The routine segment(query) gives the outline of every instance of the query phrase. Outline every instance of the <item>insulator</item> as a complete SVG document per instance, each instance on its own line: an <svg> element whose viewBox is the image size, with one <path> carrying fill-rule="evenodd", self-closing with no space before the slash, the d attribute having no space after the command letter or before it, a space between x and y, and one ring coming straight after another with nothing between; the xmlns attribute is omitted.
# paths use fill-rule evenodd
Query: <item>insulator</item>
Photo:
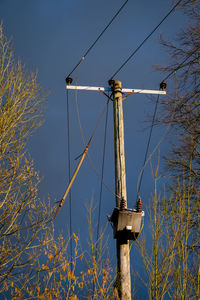
<svg viewBox="0 0 200 300"><path fill-rule="evenodd" d="M114 80L112 79L111 78L108 82L109 86L113 87L114 83Z"/></svg>
<svg viewBox="0 0 200 300"><path fill-rule="evenodd" d="M126 208L126 200L123 198L122 197L120 204L120 210L125 210Z"/></svg>
<svg viewBox="0 0 200 300"><path fill-rule="evenodd" d="M163 80L160 84L160 89L165 90L167 86L167 85Z"/></svg>
<svg viewBox="0 0 200 300"><path fill-rule="evenodd" d="M67 85L70 85L72 83L73 79L71 77L67 77L66 80Z"/></svg>
<svg viewBox="0 0 200 300"><path fill-rule="evenodd" d="M142 202L140 196L139 198L136 205L136 211L139 213L143 212L142 211Z"/></svg>

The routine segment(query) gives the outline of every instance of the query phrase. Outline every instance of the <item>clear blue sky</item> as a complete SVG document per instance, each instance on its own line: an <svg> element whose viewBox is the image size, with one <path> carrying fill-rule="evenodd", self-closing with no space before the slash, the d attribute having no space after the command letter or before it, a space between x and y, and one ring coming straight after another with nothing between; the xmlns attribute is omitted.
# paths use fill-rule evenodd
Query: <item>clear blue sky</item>
<svg viewBox="0 0 200 300"><path fill-rule="evenodd" d="M124 2L120 0L85 1L75 0L71 1L57 0L0 0L0 18L3 22L4 30L7 36L12 39L16 58L21 58L28 70L38 71L38 80L40 84L48 93L48 99L45 124L32 137L29 149L42 179L40 190L40 197L45 199L49 195L52 201L61 199L67 186L67 124L65 78L92 43ZM108 80L130 54L167 13L173 5L172 1L160 0L129 0L127 5L96 45L77 71L72 74L74 81L78 80L79 85L108 86ZM166 20L152 37L129 62L115 78L121 81L124 88L134 88L158 89L164 75L154 70L153 65L163 65L169 63L169 58L166 52L159 43L160 34L167 39L173 39L177 31L186 24L186 18L177 10ZM128 204L130 208L134 206L136 195L136 185L143 161L149 130L149 121L154 109L152 99L143 95L132 95L124 103L125 140ZM86 159L73 186L72 197L73 230L81 235L83 239L87 239L87 225L85 205L94 197L94 206L98 207L100 182ZM96 121L106 102L105 96L92 92L78 92L78 101L81 120L86 140L88 140L95 126ZM113 126L112 121L112 107L110 104L105 170L105 182L114 192ZM75 93L70 91L71 141L71 149L72 159L82 153L83 149L75 108ZM103 120L96 134L89 152L97 170L101 172L104 124ZM103 187L101 224L104 228L106 221L106 215L111 214L115 203L114 196ZM145 207L149 205L153 184L149 165L145 170L141 190L141 194ZM69 224L68 201L66 201L57 221L57 230L67 232ZM150 152L159 141L163 133L163 129L159 128L154 130ZM161 155L166 154L168 146L165 142L161 145ZM110 225L106 231L112 240L112 231ZM153 158L153 164L157 159L158 152ZM72 171L77 164L72 162Z"/></svg>

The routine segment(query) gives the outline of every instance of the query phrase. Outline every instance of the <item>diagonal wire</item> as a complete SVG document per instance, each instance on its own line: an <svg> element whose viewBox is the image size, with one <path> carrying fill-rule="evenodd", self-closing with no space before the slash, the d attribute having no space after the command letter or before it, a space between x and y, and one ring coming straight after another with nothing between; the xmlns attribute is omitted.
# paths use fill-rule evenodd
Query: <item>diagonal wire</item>
<svg viewBox="0 0 200 300"><path fill-rule="evenodd" d="M157 111L158 104L159 100L159 95L158 95L156 103L153 117L148 140L146 150L143 164L138 183L137 194L137 201L139 194L143 177L144 169L146 165L147 161L147 157L149 149L154 124ZM200 47L199 47L189 54L176 69L169 73L162 82L166 81L174 72L174 71L178 71L191 56L200 49ZM79 124L80 129L81 133L82 139L83 144L85 145L85 141L83 132L80 119L80 115L78 107L77 98L77 90L76 92L76 98L75 96L76 102L76 107ZM99 174L94 166L94 165L88 154L87 154L89 161L97 176L100 178L101 182L103 182L104 186L113 194L115 194L104 182L102 178ZM108 95L104 93L107 97L108 99L113 100Z"/></svg>
<svg viewBox="0 0 200 300"><path fill-rule="evenodd" d="M156 102L153 116L151 125L150 130L149 136L147 144L145 153L144 160L140 176L138 184L137 192L137 196L136 201L137 201L139 197L140 189L143 177L144 169L146 164L148 152L149 151L150 143L152 135L153 128L154 124L157 111L159 100L159 95L160 97L159 93L156 101Z"/></svg>
<svg viewBox="0 0 200 300"><path fill-rule="evenodd" d="M174 10L182 1L183 0L179 0L167 14L160 22L150 33L143 41L132 53L125 61L117 70L112 76L110 79L113 79L119 72L128 62L138 51L145 43L153 34L160 26L168 17Z"/></svg>
<svg viewBox="0 0 200 300"><path fill-rule="evenodd" d="M177 71L181 68L184 67L184 63L194 54L199 50L200 50L200 47L199 47L193 51L189 54L188 55L180 64L180 65L170 72L163 80L163 82L170 78L173 74L173 73ZM198 57L199 59L199 56Z"/></svg>
<svg viewBox="0 0 200 300"><path fill-rule="evenodd" d="M85 139L83 130L81 122L79 109L77 95L78 90L75 90L75 101L76 111L79 127L79 128L81 135L82 143L85 148L86 142L85 144ZM103 182L103 184L108 191L115 196L116 196L115 192L106 184L97 170L89 154L90 153L87 153L87 157L90 164L97 177L99 178L99 180ZM112 102L112 95L110 96L103 92L104 95L108 98L107 105L108 105L111 99ZM78 85L77 81L76 80L76 85Z"/></svg>
<svg viewBox="0 0 200 300"><path fill-rule="evenodd" d="M70 183L71 177L71 159L70 142L70 122L69 105L69 98L68 89L67 92L67 132L68 150L68 179ZM69 192L69 212L70 216L69 220L70 226L70 250L71 262L72 260L72 226L72 200L71 189ZM72 267L72 265L70 263L71 269ZM72 271L72 269L70 270Z"/></svg>
<svg viewBox="0 0 200 300"><path fill-rule="evenodd" d="M151 126L148 140L145 155L143 165L140 173L138 182L137 187L137 197L136 202L138 200L141 185L144 171L144 169L147 163L147 157L149 149L152 133L153 128L157 111L157 109L159 101L159 95L158 95L156 103L153 117ZM177 67L168 74L162 81L163 82L164 82L170 78L174 73L175 72L177 72L180 68L184 67L185 62L200 49L200 47L199 47L186 56L186 58L180 63L178 67ZM166 133L165 132L164 137L167 133L169 129L169 127L168 126ZM158 145L157 145L153 152L154 153L157 148ZM173 113L174 115L174 112ZM160 145L160 142L159 143ZM151 155L152 157L152 154Z"/></svg>
<svg viewBox="0 0 200 300"><path fill-rule="evenodd" d="M105 155L106 145L107 132L108 118L108 107L107 105L106 116L105 122L104 137L103 154L102 163L101 178L102 178L100 187L100 191L99 206L98 217L97 228L96 245L96 257L97 255L97 244L99 237L100 220L101 214L102 195L103 182L104 172ZM109 102L109 99L108 100Z"/></svg>
<svg viewBox="0 0 200 300"><path fill-rule="evenodd" d="M92 44L88 49L80 60L75 66L71 72L69 73L68 77L77 69L89 53L96 44L98 41L109 27L112 23L122 10L125 6L127 4L128 0L126 0L124 3L113 17L109 22L105 28L103 30Z"/></svg>
<svg viewBox="0 0 200 300"><path fill-rule="evenodd" d="M173 120L176 109L176 105L172 112L171 117L171 119L164 133L159 141L149 156L148 159L146 159L145 163L144 163L139 176L138 178L137 187L137 194L139 197L139 191L138 193L139 188L139 184L141 180L141 175L142 175L147 164L152 157L155 152L166 136L172 125Z"/></svg>
<svg viewBox="0 0 200 300"><path fill-rule="evenodd" d="M82 152L81 158L76 168L68 185L63 197L62 198L59 202L59 204L55 212L55 214L53 218L53 220L56 218L66 199L71 189L71 187L76 177L84 159L87 154L88 150L93 139L97 129L102 119L108 105L109 101L109 98L106 104L97 121L96 125L88 142L83 153Z"/></svg>

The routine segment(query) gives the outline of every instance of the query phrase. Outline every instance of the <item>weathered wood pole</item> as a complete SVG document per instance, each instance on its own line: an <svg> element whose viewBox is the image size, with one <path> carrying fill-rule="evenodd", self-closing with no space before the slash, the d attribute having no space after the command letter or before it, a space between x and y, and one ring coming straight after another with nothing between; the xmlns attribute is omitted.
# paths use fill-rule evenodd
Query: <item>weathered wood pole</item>
<svg viewBox="0 0 200 300"><path fill-rule="evenodd" d="M113 90L113 105L114 127L114 141L115 163L115 185L116 203L116 207L122 209L126 209L127 207L126 178L125 167L124 133L123 111L122 100L122 92L121 81L114 80L110 83ZM118 270L117 286L120 298L120 299L125 300L131 300L131 289L130 266L129 241L121 237L116 240L117 246L117 272Z"/></svg>

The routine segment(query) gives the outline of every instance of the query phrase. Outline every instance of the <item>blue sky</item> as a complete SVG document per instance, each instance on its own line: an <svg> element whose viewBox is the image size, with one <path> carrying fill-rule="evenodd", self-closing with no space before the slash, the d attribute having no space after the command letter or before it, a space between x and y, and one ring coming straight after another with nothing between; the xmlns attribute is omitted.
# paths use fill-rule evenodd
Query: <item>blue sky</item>
<svg viewBox="0 0 200 300"><path fill-rule="evenodd" d="M47 110L45 114L45 123L33 136L29 146L29 150L42 179L40 190L40 197L44 199L50 196L51 201L60 200L67 186L68 167L67 160L67 116L65 78L73 68L106 25L124 2L120 0L85 1L49 0L0 0L0 18L3 22L5 34L12 39L16 58L20 58L28 70L38 71L38 80L40 84L48 93ZM126 6L89 54L78 69L72 75L74 81L81 85L108 86L108 80L137 46L141 43L150 31L154 28L173 6L172 1L161 1L129 0ZM180 11L174 11L156 32L120 72L115 79L122 81L123 87L132 88L158 89L164 75L154 70L153 65L166 65L169 61L169 57L166 51L159 43L160 34L166 39L174 39L177 31L186 25L186 17L182 15ZM148 136L151 117L153 113L155 98L143 95L132 95L124 103L125 141L128 207L133 207L135 203L137 182L143 161ZM93 197L95 205L98 209L100 182L86 158L72 188L72 222L73 230L81 235L83 240L87 239L86 203ZM79 107L81 121L87 142L96 124L97 119L105 105L106 97L94 92L78 92L77 98ZM112 109L110 104L104 182L114 191L114 163ZM72 90L69 94L71 126L71 148L72 160L83 152L83 147L76 113L75 100L75 94ZM104 125L104 118L98 129L89 151L91 157L97 170L101 173ZM141 194L145 207L149 206L153 185L151 170L147 165L142 183ZM111 214L114 207L115 201L113 194L103 188L101 224L104 228L106 223L106 215ZM69 230L69 208L67 200L56 222L56 229L65 233ZM164 128L156 128L153 132L150 153L162 137ZM160 145L161 156L166 154L169 147L166 141ZM106 232L112 240L112 233L110 225ZM154 167L158 156L157 152L152 159ZM167 180L164 176L160 183L160 187ZM77 164L72 161L72 171ZM173 86L169 82L168 89Z"/></svg>

